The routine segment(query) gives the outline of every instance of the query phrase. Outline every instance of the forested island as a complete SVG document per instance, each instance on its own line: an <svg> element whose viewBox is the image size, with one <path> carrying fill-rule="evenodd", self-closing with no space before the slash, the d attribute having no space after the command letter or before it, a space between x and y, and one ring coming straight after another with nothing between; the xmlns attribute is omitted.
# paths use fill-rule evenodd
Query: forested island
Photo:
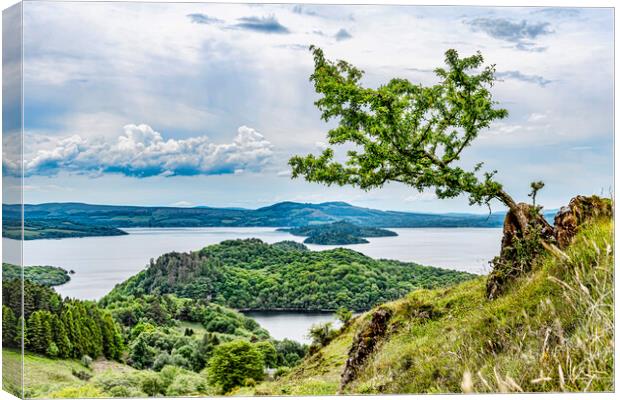
<svg viewBox="0 0 620 400"><path fill-rule="evenodd" d="M332 223L290 228L280 228L279 231L285 231L297 236L306 236L304 243L308 244L331 245L363 244L369 242L364 238L373 237L389 237L398 236L395 232L385 229L373 227L366 227L360 226L344 221L339 221Z"/></svg>
<svg viewBox="0 0 620 400"><path fill-rule="evenodd" d="M415 289L444 286L474 278L472 274L456 271L391 260L376 260L352 250L340 248L322 251L310 251L304 245L290 241L268 244L258 239L224 241L190 253L168 253L152 262L146 269L116 287L102 300L102 304L131 295L171 293L181 297L205 299L240 310L297 310L314 311L335 310L342 307L357 311L367 310L377 304L398 298Z"/></svg>

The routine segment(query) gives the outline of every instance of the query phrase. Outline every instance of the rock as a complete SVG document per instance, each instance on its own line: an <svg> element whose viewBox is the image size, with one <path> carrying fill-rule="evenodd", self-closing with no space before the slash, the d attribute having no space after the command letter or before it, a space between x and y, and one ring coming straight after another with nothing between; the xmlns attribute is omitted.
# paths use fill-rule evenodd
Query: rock
<svg viewBox="0 0 620 400"><path fill-rule="evenodd" d="M613 209L611 199L603 198L596 196L576 196L570 201L568 206L561 208L554 218L554 226L549 225L539 211L534 206L523 203L518 203L518 211L527 217L529 229L528 233L524 236L519 227L518 220L512 211L507 212L504 222L502 243L500 255L491 262L493 268L487 280L486 294L489 299L494 299L501 295L509 283L515 278L530 271L533 262L542 249L542 243L557 244L561 249L568 246L578 231L580 225L597 218L613 216Z"/></svg>
<svg viewBox="0 0 620 400"><path fill-rule="evenodd" d="M340 390L342 391L349 382L353 381L369 356L373 353L377 345L386 335L389 321L392 315L392 310L385 308L380 308L372 313L370 320L363 325L357 333L350 348L347 361L343 372L341 378Z"/></svg>
<svg viewBox="0 0 620 400"><path fill-rule="evenodd" d="M611 199L594 196L577 196L570 200L569 205L561 208L554 218L555 231L554 236L560 248L564 248L568 246L577 232L580 225L592 220L603 217L613 217L613 209Z"/></svg>

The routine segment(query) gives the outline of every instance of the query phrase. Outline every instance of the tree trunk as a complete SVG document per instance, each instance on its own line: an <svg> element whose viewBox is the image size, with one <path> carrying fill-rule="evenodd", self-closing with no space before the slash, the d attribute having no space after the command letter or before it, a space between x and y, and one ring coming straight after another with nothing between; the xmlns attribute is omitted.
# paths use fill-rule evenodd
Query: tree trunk
<svg viewBox="0 0 620 400"><path fill-rule="evenodd" d="M498 297L504 290L507 284L515 278L524 273L528 272L535 257L542 249L542 242L554 240L554 229L545 219L538 208L530 204L524 203L517 203L505 191L500 190L496 197L509 208L503 224L503 232L500 255L492 260L491 264L493 268L487 280L487 296L491 299Z"/></svg>
<svg viewBox="0 0 620 400"><path fill-rule="evenodd" d="M509 213L511 213L517 221L521 232L523 234L527 233L529 225L527 217L523 211L523 207L519 207L512 197L502 189L500 189L496 197L509 208Z"/></svg>

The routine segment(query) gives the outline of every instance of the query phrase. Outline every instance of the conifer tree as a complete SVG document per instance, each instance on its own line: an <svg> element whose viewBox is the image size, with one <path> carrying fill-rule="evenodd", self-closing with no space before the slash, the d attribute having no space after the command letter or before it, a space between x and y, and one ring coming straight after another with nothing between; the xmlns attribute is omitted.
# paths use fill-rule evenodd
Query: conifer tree
<svg viewBox="0 0 620 400"><path fill-rule="evenodd" d="M15 340L17 333L17 319L12 309L4 305L2 307L2 340L3 346L10 347L17 347Z"/></svg>

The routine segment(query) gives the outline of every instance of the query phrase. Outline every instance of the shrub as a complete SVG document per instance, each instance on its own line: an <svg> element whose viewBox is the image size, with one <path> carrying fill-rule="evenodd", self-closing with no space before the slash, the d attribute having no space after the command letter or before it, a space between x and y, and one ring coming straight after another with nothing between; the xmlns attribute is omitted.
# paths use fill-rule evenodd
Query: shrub
<svg viewBox="0 0 620 400"><path fill-rule="evenodd" d="M91 357L87 355L84 355L81 359L81 363L84 367L89 368L91 367L93 361Z"/></svg>
<svg viewBox="0 0 620 400"><path fill-rule="evenodd" d="M47 397L52 398L95 398L106 397L104 393L96 387L89 385L86 385L78 387L67 387L62 389L55 392L50 393Z"/></svg>
<svg viewBox="0 0 620 400"><path fill-rule="evenodd" d="M289 373L291 369L290 367L282 366L277 368L274 374L274 378L278 378L287 374Z"/></svg>
<svg viewBox="0 0 620 400"><path fill-rule="evenodd" d="M157 373L152 371L146 371L142 373L140 386L141 390L149 396L153 397L159 394L164 394L165 388L162 381Z"/></svg>
<svg viewBox="0 0 620 400"><path fill-rule="evenodd" d="M77 371L73 369L71 374L81 380L87 381L91 379L92 377L92 375L84 371Z"/></svg>
<svg viewBox="0 0 620 400"><path fill-rule="evenodd" d="M204 392L207 388L207 383L204 378L197 374L188 373L190 374L185 374L177 375L169 386L166 391L166 396L175 396L198 395Z"/></svg>
<svg viewBox="0 0 620 400"><path fill-rule="evenodd" d="M54 358L59 355L59 350L57 346L54 342L51 342L48 347L46 351L46 354L51 357Z"/></svg>

